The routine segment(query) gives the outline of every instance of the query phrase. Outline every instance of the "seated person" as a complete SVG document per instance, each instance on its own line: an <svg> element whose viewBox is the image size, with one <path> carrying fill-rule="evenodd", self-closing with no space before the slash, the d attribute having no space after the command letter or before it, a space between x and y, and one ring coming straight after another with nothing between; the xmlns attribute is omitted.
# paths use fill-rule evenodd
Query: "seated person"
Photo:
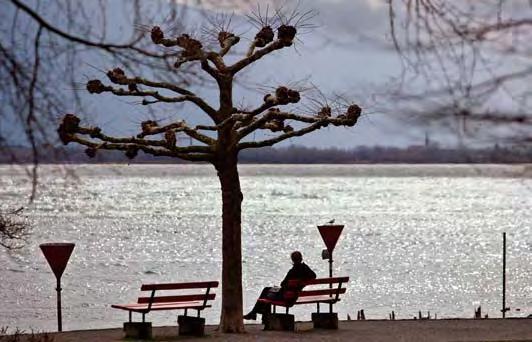
<svg viewBox="0 0 532 342"><path fill-rule="evenodd" d="M291 252L291 259L293 263L293 267L289 271L281 283L281 288L265 287L259 297L259 299L284 300L284 290L287 289L289 280L310 280L316 278L316 274L303 261L302 254L298 251ZM255 305L251 311L242 318L248 320L256 320L256 314L259 313L263 315L271 312L271 306L270 304L257 301Z"/></svg>

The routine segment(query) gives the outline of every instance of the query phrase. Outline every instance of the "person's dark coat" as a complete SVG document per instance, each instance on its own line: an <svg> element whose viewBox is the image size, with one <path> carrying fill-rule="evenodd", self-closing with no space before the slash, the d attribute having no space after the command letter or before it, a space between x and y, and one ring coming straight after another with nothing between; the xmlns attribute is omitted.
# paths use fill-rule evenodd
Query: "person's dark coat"
<svg viewBox="0 0 532 342"><path fill-rule="evenodd" d="M281 288L287 288L289 280L308 280L315 279L316 275L314 271L307 265L303 262L298 264L294 264L287 274L284 279L281 283Z"/></svg>

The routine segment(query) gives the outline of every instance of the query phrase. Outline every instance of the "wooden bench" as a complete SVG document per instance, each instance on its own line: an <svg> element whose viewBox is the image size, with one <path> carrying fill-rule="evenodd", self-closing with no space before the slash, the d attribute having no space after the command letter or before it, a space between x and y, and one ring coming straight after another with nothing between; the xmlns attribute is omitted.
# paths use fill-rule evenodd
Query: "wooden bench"
<svg viewBox="0 0 532 342"><path fill-rule="evenodd" d="M333 313L333 305L340 301L340 295L346 293L346 287L341 286L348 283L350 277L333 277L331 278L321 278L303 281L297 280L290 280L286 289L283 294L283 300L259 299L263 303L271 304L273 307L273 313L265 318L265 330L294 330L294 316L289 314L289 309L295 305L312 304L316 304L317 312L312 314L312 319L315 328L319 328L338 329L338 320L337 313ZM329 313L320 312L320 304L329 304ZM285 307L286 314L276 314L276 306ZM302 287L308 287L301 290Z"/></svg>
<svg viewBox="0 0 532 342"><path fill-rule="evenodd" d="M151 338L151 322L145 322L145 315L151 311L184 310L184 316L178 316L179 332L180 335L203 335L204 331L205 319L200 317L200 311L212 306L208 303L216 297L216 293L211 293L211 289L218 287L219 281L206 281L204 282L172 283L150 284L142 284L141 289L142 292L149 291L150 295L138 297L137 303L111 305L112 308L125 310L129 312L129 321L124 323L124 329L126 337L137 338ZM132 313L134 312L142 314L142 322L132 322ZM187 316L188 310L197 310L197 317ZM159 295L164 291L180 291L179 294L164 292L163 295ZM186 290L193 293L185 293L180 290Z"/></svg>

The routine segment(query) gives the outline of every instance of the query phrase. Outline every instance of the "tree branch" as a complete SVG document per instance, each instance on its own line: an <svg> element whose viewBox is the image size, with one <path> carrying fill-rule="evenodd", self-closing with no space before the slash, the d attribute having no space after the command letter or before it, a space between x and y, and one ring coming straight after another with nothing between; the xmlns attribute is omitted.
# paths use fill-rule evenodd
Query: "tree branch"
<svg viewBox="0 0 532 342"><path fill-rule="evenodd" d="M128 158L133 159L137 154L138 150L141 150L145 153L155 156L162 156L175 157L189 161L210 161L212 158L212 154L208 153L198 153L190 151L188 152L177 152L177 150L181 150L181 148L170 149L161 149L134 143L110 143L106 142L102 143L96 143L72 134L71 141L89 147L95 151L100 149L109 150L118 150L125 151ZM85 152L88 154L91 152L87 151Z"/></svg>
<svg viewBox="0 0 532 342"><path fill-rule="evenodd" d="M170 125L165 126L164 140L149 140L137 137L119 138L108 136L102 133L100 128L96 127L79 127L80 119L72 114L68 114L63 117L62 122L58 129L58 133L61 140L65 145L71 142L76 142L90 148L85 151L89 157L94 157L97 150L101 149L126 151L126 156L131 159L135 157L139 149L147 153L156 156L167 156L176 157L187 160L201 160L209 161L213 154L212 146L176 146L176 142L175 129L187 127L182 124L178 127ZM147 121L142 123L143 133L149 132L153 126L151 121ZM87 135L91 138L82 138L81 135ZM163 133L161 130L153 134ZM97 139L101 141L95 141L90 139Z"/></svg>
<svg viewBox="0 0 532 342"><path fill-rule="evenodd" d="M225 56L230 50L233 46L239 43L240 39L241 38L230 32L222 31L218 33L218 40L221 47L221 51L217 54L221 57Z"/></svg>
<svg viewBox="0 0 532 342"><path fill-rule="evenodd" d="M158 126L156 122L151 120L145 121L141 124L142 129L141 133L137 135L137 138L143 138L149 135L155 135L165 133L168 131L179 132L183 132L190 137L195 139L200 142L204 143L210 146L214 146L216 144L216 140L210 137L205 135L198 132L199 129L217 130L213 127L207 126L198 126L194 129L187 126L184 121L173 123L163 126Z"/></svg>
<svg viewBox="0 0 532 342"><path fill-rule="evenodd" d="M183 34L180 36L173 39L165 38L164 32L158 26L152 27L151 38L154 43L160 45L167 47L177 46L181 48L180 56L174 66L177 68L186 62L197 61L201 61L202 68L210 74L213 78L218 79L219 74L207 64L209 60L215 65L218 70L225 71L226 67L222 57L232 45L227 46L227 50L223 44L224 49L221 50L222 55L212 51L205 51L201 42L191 37L187 34ZM240 40L229 39L234 45Z"/></svg>
<svg viewBox="0 0 532 342"><path fill-rule="evenodd" d="M288 88L284 86L279 86L273 94L268 94L264 96L264 101L262 105L255 109L251 111L242 111L239 113L248 114L252 117L259 115L265 111L275 106L280 105L294 104L299 102L301 98L300 93L296 90Z"/></svg>
<svg viewBox="0 0 532 342"><path fill-rule="evenodd" d="M128 78L125 74L123 70L119 68L116 68L107 72L107 75L110 81L119 85L127 85L130 91L133 92L137 90L137 85L143 85L154 88L166 89L185 96L183 101L188 101L193 103L205 112L210 117L214 120L217 115L216 110L206 103L206 102L191 91L168 82L157 82L145 79L140 77ZM97 86L94 90L98 91ZM168 101L163 101L164 102L170 102Z"/></svg>
<svg viewBox="0 0 532 342"><path fill-rule="evenodd" d="M244 58L232 65L227 68L234 75L247 66L263 57L268 54L274 51L284 48L285 46L282 41L276 40L271 43L265 47L261 49L256 51L249 56Z"/></svg>
<svg viewBox="0 0 532 342"><path fill-rule="evenodd" d="M87 84L86 88L90 93L99 94L105 92L110 92L118 96L126 96L149 97L156 99L156 101L143 100L142 104L147 105L160 102L170 103L191 102L195 104L205 112L215 123L218 119L218 115L216 111L200 98L194 95L184 95L177 97L172 97L161 95L158 91L144 90L140 90L132 83L134 85L127 90L122 88L117 88L104 85L100 80L90 80Z"/></svg>
<svg viewBox="0 0 532 342"><path fill-rule="evenodd" d="M213 146L216 144L216 140L200 133L195 129L190 128L186 126L185 125L182 129L184 133L193 138L208 145Z"/></svg>
<svg viewBox="0 0 532 342"><path fill-rule="evenodd" d="M41 36L43 28L39 26L35 39L34 46L34 62L31 81L30 82L28 94L28 114L26 120L26 134L31 146L33 155L32 176L32 190L29 201L30 203L34 201L37 189L39 156L34 129L34 123L37 121L35 117L35 90L38 79L40 63L40 58L39 49Z"/></svg>
<svg viewBox="0 0 532 342"><path fill-rule="evenodd" d="M351 127L355 125L361 113L360 107L356 105L350 105L347 109L346 113L333 118L329 116L331 111L328 107L324 107L330 111L327 112L323 110L316 116L307 116L290 113L271 110L262 117L242 129L238 133L238 140L241 140L252 132L258 129L269 129L273 131L284 131L284 134L277 137L260 142L246 142L240 143L238 149L262 147L269 146L286 139L296 136L300 136L311 132L322 127L325 127L331 124L335 126L346 126ZM304 128L295 131L291 126L284 126L284 120L293 120L299 122L308 123L312 124ZM322 114L325 112L328 114Z"/></svg>
<svg viewBox="0 0 532 342"><path fill-rule="evenodd" d="M520 19L518 20L512 19L502 22L490 24L486 24L482 26L478 27L468 28L460 31L460 34L464 36L470 36L474 39L479 40L485 39L486 35L493 32L499 32L524 26L532 26L532 19L527 18L525 19Z"/></svg>
<svg viewBox="0 0 532 342"><path fill-rule="evenodd" d="M7 249L15 249L22 248L24 244L29 236L30 225L25 218L23 218L20 214L24 208L20 208L16 210L8 212L0 212L0 246L1 246Z"/></svg>
<svg viewBox="0 0 532 342"><path fill-rule="evenodd" d="M92 138L101 140L105 142L120 144L132 144L144 146L159 147L164 147L174 152L183 153L193 152L210 153L211 151L210 146L192 146L180 147L174 146L167 140L151 140L140 138L131 137L125 138L119 138L108 136L102 133L101 134L101 129L97 127L93 128L89 128L79 127L77 133L84 135L88 135ZM167 130L168 132L173 130Z"/></svg>
<svg viewBox="0 0 532 342"><path fill-rule="evenodd" d="M267 146L271 146L282 141L293 137L300 136L307 134L323 127L327 127L328 123L326 119L321 120L316 122L309 126L299 130L285 133L274 138L256 142L247 142L239 143L237 147L239 151L248 148L258 148Z"/></svg>
<svg viewBox="0 0 532 342"><path fill-rule="evenodd" d="M11 0L12 3L18 8L31 17L45 29L70 41L88 46L100 48L108 51L124 49L130 49L146 56L158 58L168 58L176 54L164 54L162 55L155 53L136 47L135 43L140 40L140 37L129 43L123 44L99 43L75 36L58 29L45 20L37 13L21 1L17 0Z"/></svg>
<svg viewBox="0 0 532 342"><path fill-rule="evenodd" d="M273 41L274 33L270 26L265 26L259 31L250 45L246 57L227 68L233 75L235 74L250 64L256 61L266 55L272 52L292 45L297 31L295 27L293 26L282 24L277 30L277 39ZM255 47L263 47L260 49L255 51Z"/></svg>

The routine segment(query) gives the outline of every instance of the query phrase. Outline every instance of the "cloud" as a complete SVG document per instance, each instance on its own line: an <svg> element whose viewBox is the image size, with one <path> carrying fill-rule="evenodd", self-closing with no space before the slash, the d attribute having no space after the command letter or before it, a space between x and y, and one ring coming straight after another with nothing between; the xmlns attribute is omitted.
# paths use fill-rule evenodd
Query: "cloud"
<svg viewBox="0 0 532 342"><path fill-rule="evenodd" d="M320 13L319 20L322 21L325 27L339 32L357 35L358 34L384 34L387 27L387 14L386 9L382 0L371 0L359 1L337 0L333 1L329 0L312 0L304 2L306 6L313 7L317 9Z"/></svg>

